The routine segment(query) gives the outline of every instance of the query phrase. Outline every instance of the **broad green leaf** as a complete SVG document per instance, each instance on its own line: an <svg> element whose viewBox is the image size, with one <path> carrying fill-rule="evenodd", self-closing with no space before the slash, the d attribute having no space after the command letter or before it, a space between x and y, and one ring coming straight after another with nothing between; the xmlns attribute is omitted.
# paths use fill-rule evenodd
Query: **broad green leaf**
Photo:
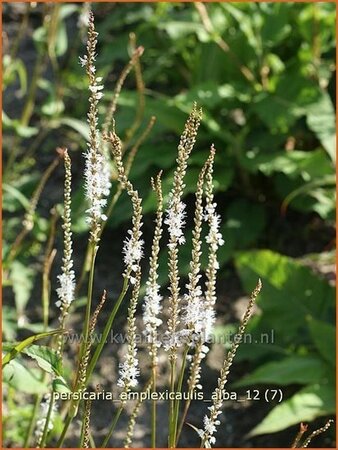
<svg viewBox="0 0 338 450"><path fill-rule="evenodd" d="M268 46L270 47L280 43L284 39L292 32L292 27L289 21L290 6L286 3L279 3L271 4L272 3L264 5L268 7L263 10L265 14L263 15L264 21L261 32L261 38L263 42L264 46Z"/></svg>
<svg viewBox="0 0 338 450"><path fill-rule="evenodd" d="M323 93L319 101L307 107L307 123L309 127L316 135L329 155L334 164L336 160L336 124L334 108L329 96L327 93Z"/></svg>
<svg viewBox="0 0 338 450"><path fill-rule="evenodd" d="M317 318L309 317L308 320L308 324L310 331L312 337L316 347L325 360L329 362L334 367L336 363L336 347L335 343L336 337L336 331L334 326L330 324L316 319Z"/></svg>
<svg viewBox="0 0 338 450"><path fill-rule="evenodd" d="M310 422L318 417L333 414L335 413L335 392L334 385L312 385L304 388L298 392L289 399L284 401L278 405L264 418L262 422L253 429L248 436L254 436L264 434L273 433L285 429L292 425L298 424L302 422Z"/></svg>
<svg viewBox="0 0 338 450"><path fill-rule="evenodd" d="M61 329L56 329L58 330L54 330L45 332L30 336L21 342L15 345L10 352L5 355L2 360L2 367L3 367L16 357L16 356L30 346L35 342L49 336L62 333L65 331Z"/></svg>
<svg viewBox="0 0 338 450"><path fill-rule="evenodd" d="M24 366L21 361L17 360L11 360L3 369L3 382L8 384L20 392L23 392L31 394L42 394L47 392L47 387L46 383L41 380L41 371L37 370L29 369Z"/></svg>
<svg viewBox="0 0 338 450"><path fill-rule="evenodd" d="M277 337L289 343L293 342L295 336L302 332L303 338L307 335L302 331L306 322L306 317L310 315L326 321L334 306L334 288L310 269L288 257L269 250L253 250L255 251L239 252L235 258L236 268L245 289L250 292L258 277L262 278L263 288L257 302L262 310L262 319L270 328L274 330Z"/></svg>
<svg viewBox="0 0 338 450"><path fill-rule="evenodd" d="M290 178L302 177L305 182L317 178L333 174L334 170L333 166L330 160L324 150L319 149L309 152L294 150L291 152L284 151L262 152L256 152L248 151L245 155L241 156L241 165L251 172L255 172L260 171L270 177L273 173L278 172L285 174Z"/></svg>
<svg viewBox="0 0 338 450"><path fill-rule="evenodd" d="M321 96L321 92L316 84L305 77L303 74L299 73L299 69L294 68L290 70L286 70L279 80L275 92L271 93L263 92L256 95L250 107L254 113L256 113L269 129L276 133L287 133L290 128L296 121L300 117L305 115L307 111L307 107L312 104L316 103ZM292 78L292 83L289 82Z"/></svg>
<svg viewBox="0 0 338 450"><path fill-rule="evenodd" d="M328 375L328 368L321 359L315 356L304 356L296 355L294 356L289 356L279 361L270 362L262 365L250 374L245 376L237 382L233 383L235 387L259 384L269 384L286 385L295 383L304 384L314 383Z"/></svg>
<svg viewBox="0 0 338 450"><path fill-rule="evenodd" d="M24 349L22 352L28 356L36 361L40 368L49 373L52 373L56 375L60 375L62 368L62 363L60 355L58 355L56 351L46 346L32 345L29 347Z"/></svg>
<svg viewBox="0 0 338 450"><path fill-rule="evenodd" d="M330 213L335 209L335 192L334 188L335 184L335 174L324 175L320 178L315 178L310 182L303 184L299 187L291 191L284 199L282 205L282 210L285 211L288 206L292 201L294 205L296 199L301 196L303 201L305 195L318 201L310 203L310 210L316 211L323 219L328 218Z"/></svg>
<svg viewBox="0 0 338 450"><path fill-rule="evenodd" d="M256 240L262 232L266 223L266 216L265 211L262 205L254 203L244 199L239 199L230 204L223 219L223 224L220 228L226 243L218 250L219 259L221 263L225 263L232 255L235 250L247 248L250 244ZM256 218L253 222L252 217Z"/></svg>

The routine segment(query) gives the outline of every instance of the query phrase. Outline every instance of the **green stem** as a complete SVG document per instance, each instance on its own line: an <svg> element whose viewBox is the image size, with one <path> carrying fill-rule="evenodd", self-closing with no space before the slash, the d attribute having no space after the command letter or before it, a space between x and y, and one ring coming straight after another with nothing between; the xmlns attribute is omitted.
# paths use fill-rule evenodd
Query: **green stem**
<svg viewBox="0 0 338 450"><path fill-rule="evenodd" d="M87 247L84 261L83 263L80 277L76 287L76 292L78 293L85 279L86 275L90 269L90 244L88 244ZM103 232L108 220L109 219L116 204L123 190L119 187L108 206L106 213L106 215L108 219L106 221L102 222L100 230L98 234L98 238L100 238Z"/></svg>
<svg viewBox="0 0 338 450"><path fill-rule="evenodd" d="M42 72L44 68L44 62L45 54L41 51L38 55L34 68L31 83L29 89L28 94L24 108L21 117L20 121L23 126L27 126L29 122L34 109L34 106L37 89L39 79Z"/></svg>
<svg viewBox="0 0 338 450"><path fill-rule="evenodd" d="M68 414L67 418L66 418L64 426L62 432L58 441L56 445L57 448L60 448L63 444L66 434L70 425L72 421L73 417L72 415Z"/></svg>
<svg viewBox="0 0 338 450"><path fill-rule="evenodd" d="M31 9L31 5L32 4L28 3L21 22L20 25L18 33L12 45L11 51L10 52L10 56L12 61L16 58L20 44L25 33L27 29L29 16Z"/></svg>
<svg viewBox="0 0 338 450"><path fill-rule="evenodd" d="M174 415L175 401L174 399L170 399L169 410L169 437L168 444L170 448L173 448L174 444L173 437L173 433L174 431L173 427L174 421L173 423ZM170 363L171 366L170 371L170 392L171 394L175 392L175 380L176 362L176 358L173 358Z"/></svg>
<svg viewBox="0 0 338 450"><path fill-rule="evenodd" d="M39 441L39 446L40 448L44 448L46 443L46 440L48 432L49 424L53 408L54 404L54 397L53 393L55 393L52 391L51 397L49 405L45 423L42 437L40 443Z"/></svg>
<svg viewBox="0 0 338 450"><path fill-rule="evenodd" d="M128 273L125 278L123 287L120 295L112 311L104 329L101 340L92 357L88 366L86 377L86 381L85 386L87 385L101 353L113 323L115 317L117 312L128 289ZM57 447L61 447L63 443L66 433L72 421L76 414L77 407L76 403L72 402L65 423L63 430L58 442ZM76 391L77 383L76 380L74 391ZM79 403L77 400L77 404Z"/></svg>
<svg viewBox="0 0 338 450"><path fill-rule="evenodd" d="M35 397L35 402L33 408L32 414L30 418L29 426L27 431L23 445L23 449L29 447L29 445L34 429L36 422L36 418L41 400L42 396L38 394Z"/></svg>
<svg viewBox="0 0 338 450"><path fill-rule="evenodd" d="M80 290L85 279L86 275L89 270L90 264L90 246L91 245L87 244L86 252L84 260L82 267L81 274L77 283L75 292L76 292L77 295Z"/></svg>
<svg viewBox="0 0 338 450"><path fill-rule="evenodd" d="M189 391L189 398L186 400L185 405L180 423L180 424L178 428L176 439L176 446L177 446L183 427L191 402L191 400L190 398L192 391Z"/></svg>
<svg viewBox="0 0 338 450"><path fill-rule="evenodd" d="M91 433L89 437L90 444L90 448L96 448L96 445L93 437Z"/></svg>
<svg viewBox="0 0 338 450"><path fill-rule="evenodd" d="M123 410L124 405L122 404L116 412L109 430L107 435L106 436L100 447L101 448L106 448L107 445L113 433L119 418Z"/></svg>
<svg viewBox="0 0 338 450"><path fill-rule="evenodd" d="M84 439L85 431L85 419L83 418L81 426L80 441L79 448L83 448Z"/></svg>
<svg viewBox="0 0 338 450"><path fill-rule="evenodd" d="M184 351L183 356L182 364L179 378L176 392L181 392L183 383L185 369L186 365L186 361L189 350L189 346L187 345ZM175 404L174 410L173 429L173 441L174 447L176 447L177 439L176 434L177 436L177 428L179 411L180 401L179 399L176 399Z"/></svg>
<svg viewBox="0 0 338 450"><path fill-rule="evenodd" d="M157 403L156 398L152 399L152 403L151 430L151 444L152 448L156 448L156 416L157 410L156 412ZM152 392L156 392L156 365L154 364L152 368Z"/></svg>
<svg viewBox="0 0 338 450"><path fill-rule="evenodd" d="M103 349L106 342L114 320L116 315L123 300L127 292L128 288L128 273L124 279L124 283L119 297L112 311L111 312L102 334L102 336L98 345L95 350L94 354L89 363L86 376L86 384L89 382L90 378Z"/></svg>
<svg viewBox="0 0 338 450"><path fill-rule="evenodd" d="M84 324L83 331L83 341L82 341L80 354L79 363L80 364L83 355L85 351L88 339L89 333L90 320L93 289L94 278L95 264L95 260L98 248L96 247L95 242L91 241L90 248L91 261L90 268L90 272L88 284L87 299Z"/></svg>
<svg viewBox="0 0 338 450"><path fill-rule="evenodd" d="M95 265L95 260L98 248L92 240L90 244L91 259L90 274L88 283L87 300L84 324L82 332L83 339L81 345L79 353L78 364L73 392L77 392L79 385L79 375L81 362L83 357L85 353L89 335L90 319L92 299L94 279ZM61 446L68 428L72 420L77 413L78 408L80 401L78 400L76 401L71 401L69 412L66 421L65 425L59 440Z"/></svg>

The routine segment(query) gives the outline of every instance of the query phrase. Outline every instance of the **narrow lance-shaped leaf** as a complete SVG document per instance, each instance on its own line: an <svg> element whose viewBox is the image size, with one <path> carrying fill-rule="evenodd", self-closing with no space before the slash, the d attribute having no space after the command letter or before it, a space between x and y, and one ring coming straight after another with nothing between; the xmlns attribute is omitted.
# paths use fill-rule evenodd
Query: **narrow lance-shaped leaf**
<svg viewBox="0 0 338 450"><path fill-rule="evenodd" d="M35 342L46 337L62 333L65 333L65 330L59 329L55 330L54 330L33 335L27 338L18 344L8 353L3 357L2 362L2 368L12 360L27 347L31 345Z"/></svg>

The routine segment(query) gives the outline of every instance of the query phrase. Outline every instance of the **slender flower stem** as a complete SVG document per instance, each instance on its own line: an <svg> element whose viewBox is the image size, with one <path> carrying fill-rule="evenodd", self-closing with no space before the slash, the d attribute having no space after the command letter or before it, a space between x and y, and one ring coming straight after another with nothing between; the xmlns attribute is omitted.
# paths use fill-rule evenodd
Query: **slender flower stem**
<svg viewBox="0 0 338 450"><path fill-rule="evenodd" d="M129 277L128 274L125 278L122 290L118 299L109 317L102 334L102 338L95 351L88 365L86 376L85 387L88 385L90 378L98 360L100 356L116 315L128 289L128 279ZM68 429L74 417L75 417L79 402L71 402L70 406L63 430L56 447L61 447L65 438ZM78 378L75 383L74 391L76 391L78 382ZM79 358L79 365L80 363L82 358Z"/></svg>
<svg viewBox="0 0 338 450"><path fill-rule="evenodd" d="M85 316L83 331L83 341L81 347L80 355L79 362L83 355L88 338L89 333L90 317L92 300L93 288L94 279L95 263L96 255L98 249L94 241L92 241L90 250L91 256L90 274L89 276L87 296L87 300Z"/></svg>
<svg viewBox="0 0 338 450"><path fill-rule="evenodd" d="M141 406L144 400L141 393L141 395L138 399L134 408L130 416L127 429L126 437L123 444L124 448L130 448L133 438L136 421L137 417L138 417ZM146 384L144 388L141 392L146 394L147 395L149 390L151 390L152 384L152 375L149 380Z"/></svg>
<svg viewBox="0 0 338 450"><path fill-rule="evenodd" d="M111 425L109 430L105 438L100 447L101 448L106 448L107 445L115 429L116 425L123 410L124 406L124 404L122 404L118 409L115 414Z"/></svg>
<svg viewBox="0 0 338 450"><path fill-rule="evenodd" d="M23 445L23 449L29 447L29 445L34 429L36 422L38 412L42 396L38 394L37 394L35 398L35 402L33 408L32 414L30 418L29 426L27 431ZM46 377L47 372L44 372L44 378L43 376L42 383Z"/></svg>
<svg viewBox="0 0 338 450"><path fill-rule="evenodd" d="M188 398L185 403L184 409L182 415L180 423L178 427L178 431L177 431L175 447L177 447L179 440L187 414L191 403L191 400L192 399ZM190 392L189 390L189 394L190 396Z"/></svg>
<svg viewBox="0 0 338 450"><path fill-rule="evenodd" d="M155 398L152 399L151 416L151 446L152 448L156 448L156 427L157 407L157 402ZM156 381L157 369L156 365L153 365L152 370L152 392L156 392Z"/></svg>
<svg viewBox="0 0 338 450"><path fill-rule="evenodd" d="M188 399L186 400L180 423L177 433L175 446L177 446L185 421L191 402L192 395L196 386L197 382L197 377L199 373L199 370L202 358L201 347L203 346L203 342L199 341L196 346L195 354L194 359L191 366L191 373L188 382L189 389L188 392Z"/></svg>
<svg viewBox="0 0 338 450"><path fill-rule="evenodd" d="M67 432L70 425L72 421L74 416L70 414L69 413L67 417L66 417L63 429L59 439L56 445L57 449L58 448L62 447Z"/></svg>
<svg viewBox="0 0 338 450"><path fill-rule="evenodd" d="M43 432L41 439L38 444L39 449L40 448L44 448L46 443L46 439L48 434L49 428L49 423L52 415L54 404L54 396L52 391L48 408L48 410L44 427Z"/></svg>
<svg viewBox="0 0 338 450"><path fill-rule="evenodd" d="M179 378L177 387L176 392L180 393L182 390L184 375L186 364L187 357L189 350L189 345L186 345L186 347L184 351L183 356L182 364ZM173 429L173 447L176 447L177 435L177 430L178 420L180 401L179 399L176 399L175 404L174 410Z"/></svg>
<svg viewBox="0 0 338 450"><path fill-rule="evenodd" d="M91 266L88 287L87 302L86 306L85 319L82 335L83 333L83 340L80 348L78 361L78 365L76 373L76 378L74 387L73 392L76 392L79 386L80 379L79 381L80 370L82 359L86 351L88 341L90 322L90 314L91 308L93 287L95 266L95 261L97 250L97 248L94 241L91 241ZM70 406L63 430L59 439L57 446L61 447L70 424L77 413L78 407L80 402L71 400Z"/></svg>
<svg viewBox="0 0 338 450"><path fill-rule="evenodd" d="M173 430L174 418L175 399L170 399L169 408L169 435L168 444L170 448L174 447L173 435L174 429ZM170 392L173 393L175 392L175 385L176 363L176 359L172 359L170 362Z"/></svg>
<svg viewBox="0 0 338 450"><path fill-rule="evenodd" d="M118 298L112 311L111 312L102 334L102 337L89 363L87 371L86 380L86 386L89 381L93 371L100 356L112 326L116 315L123 300L127 292L129 284L128 281L128 275L124 279L124 283L119 298Z"/></svg>

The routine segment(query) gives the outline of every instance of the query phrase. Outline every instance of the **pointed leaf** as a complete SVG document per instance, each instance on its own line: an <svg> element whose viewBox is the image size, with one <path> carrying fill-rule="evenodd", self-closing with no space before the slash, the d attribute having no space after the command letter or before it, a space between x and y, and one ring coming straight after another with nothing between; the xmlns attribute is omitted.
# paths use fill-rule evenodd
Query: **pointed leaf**
<svg viewBox="0 0 338 450"><path fill-rule="evenodd" d="M64 333L65 331L61 329L56 329L58 330L54 330L37 334L29 337L24 340L16 345L15 346L12 350L3 357L2 362L2 368L12 360L21 352L27 347L31 345L38 340L43 339L43 338L57 334Z"/></svg>

